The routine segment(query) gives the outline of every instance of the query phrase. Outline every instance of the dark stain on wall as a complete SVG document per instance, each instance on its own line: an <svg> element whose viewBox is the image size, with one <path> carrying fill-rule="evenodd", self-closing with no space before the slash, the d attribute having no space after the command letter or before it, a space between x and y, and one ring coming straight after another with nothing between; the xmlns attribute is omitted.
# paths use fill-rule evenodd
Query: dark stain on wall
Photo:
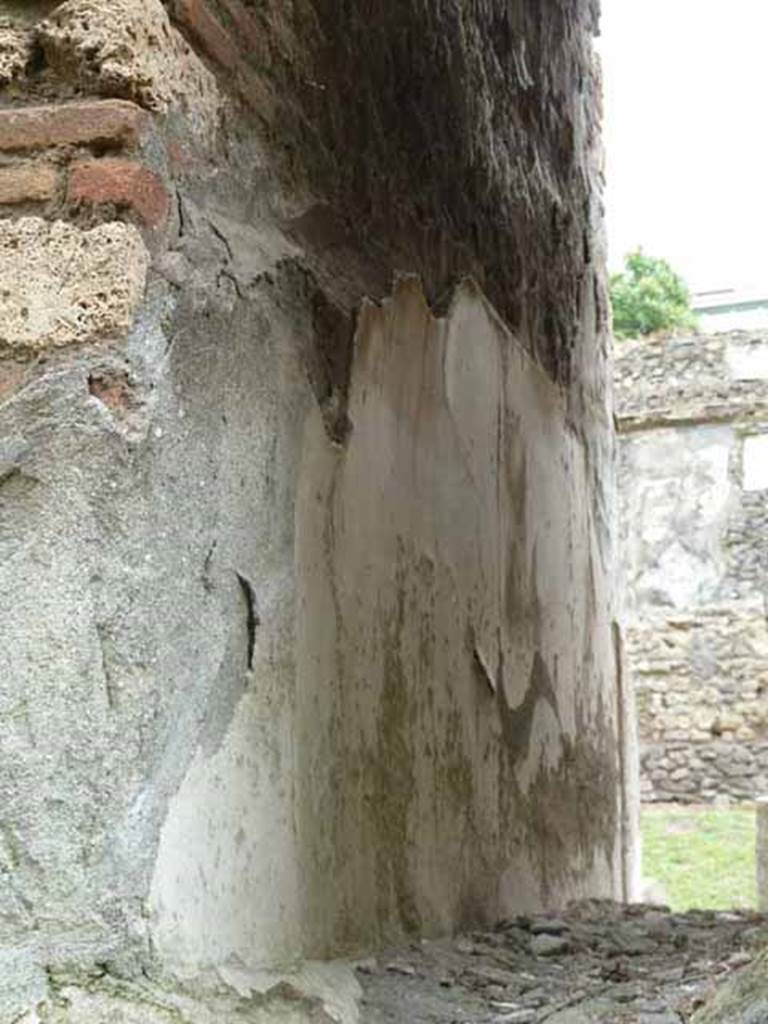
<svg viewBox="0 0 768 1024"><path fill-rule="evenodd" d="M343 445L352 426L348 416L349 390L356 319L353 312L334 296L332 289L324 287L312 269L295 259L282 260L278 268L276 296L283 303L291 303L295 311L302 311L307 321L303 334L306 340L302 348L302 356L308 379L321 411L326 432L333 443Z"/></svg>
<svg viewBox="0 0 768 1024"><path fill-rule="evenodd" d="M238 29L229 2L218 0L214 8L244 52L247 72L239 72L240 90L266 138L288 187L314 197L325 213L319 232L310 222L296 225L328 286L336 295L383 295L395 270L419 273L434 306L457 279L472 274L511 327L522 336L553 379L570 384L573 353L581 338L580 308L584 285L592 284L593 247L585 243L584 224L598 205L589 158L599 133L599 88L588 38L597 30L597 0L556 0L544 7L536 0L481 0L472 4L431 0L267 0L244 2L253 29L246 38Z"/></svg>
<svg viewBox="0 0 768 1024"><path fill-rule="evenodd" d="M546 665L540 653L535 651L527 689L522 703L513 709L509 707L501 687L498 692L497 701L505 749L512 761L523 759L529 754L532 722L538 702L542 700L549 704L555 717L560 721L555 690Z"/></svg>
<svg viewBox="0 0 768 1024"><path fill-rule="evenodd" d="M385 923L390 917L393 901L400 928L407 934L419 931L421 921L408 858L409 845L409 816L411 800L415 792L414 747L410 735L410 725L414 709L411 705L412 685L407 666L403 664L402 646L406 622L407 578L401 549L396 575L397 599L395 611L387 625L383 651L384 664L383 682L378 711L377 745L367 766L367 778L372 787L371 797L372 823L376 836L375 857L377 880L378 920Z"/></svg>

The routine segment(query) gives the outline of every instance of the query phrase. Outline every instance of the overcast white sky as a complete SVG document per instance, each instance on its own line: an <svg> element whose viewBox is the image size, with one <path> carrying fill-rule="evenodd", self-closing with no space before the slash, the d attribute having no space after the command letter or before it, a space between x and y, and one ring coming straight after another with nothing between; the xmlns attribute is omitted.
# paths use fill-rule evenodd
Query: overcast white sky
<svg viewBox="0 0 768 1024"><path fill-rule="evenodd" d="M605 91L609 262L613 269L620 269L624 253L640 244L647 253L668 259L693 289L768 286L768 0L603 0L602 37L597 41L604 68Z"/></svg>

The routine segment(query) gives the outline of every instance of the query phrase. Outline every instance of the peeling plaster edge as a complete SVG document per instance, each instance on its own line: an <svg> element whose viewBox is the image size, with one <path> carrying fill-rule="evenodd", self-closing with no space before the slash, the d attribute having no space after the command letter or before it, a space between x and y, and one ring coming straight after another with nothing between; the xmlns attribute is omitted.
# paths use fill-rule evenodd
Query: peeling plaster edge
<svg viewBox="0 0 768 1024"><path fill-rule="evenodd" d="M365 295L360 299L357 317L356 335L362 331L366 317L379 312L385 313L404 293L410 291L419 299L434 321L441 325L447 325L453 318L463 299L479 302L492 325L513 348L527 366L535 373L542 383L562 397L563 410L565 405L563 385L554 380L531 354L520 337L509 325L497 309L475 277L469 274L458 278L449 290L440 299L430 302L426 296L421 275L411 271L394 271L390 294L380 299Z"/></svg>

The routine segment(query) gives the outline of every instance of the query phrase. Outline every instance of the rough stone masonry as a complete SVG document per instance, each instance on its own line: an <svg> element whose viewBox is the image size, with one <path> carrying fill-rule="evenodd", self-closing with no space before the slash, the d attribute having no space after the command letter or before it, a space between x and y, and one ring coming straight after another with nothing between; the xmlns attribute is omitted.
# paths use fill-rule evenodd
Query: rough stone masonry
<svg viewBox="0 0 768 1024"><path fill-rule="evenodd" d="M644 800L711 801L717 798L748 801L768 791L768 626L765 603L768 585L768 336L747 332L618 345L616 365L617 414L621 438L620 490L622 511L622 545L628 604L627 657L637 696Z"/></svg>
<svg viewBox="0 0 768 1024"><path fill-rule="evenodd" d="M591 49L597 14L592 0L445 3L434 0L110 0L0 4L0 1023L152 1024L356 1020L357 980L338 958L591 895L626 897L634 880L631 727L620 663L613 588L613 449L601 224L598 78Z"/></svg>

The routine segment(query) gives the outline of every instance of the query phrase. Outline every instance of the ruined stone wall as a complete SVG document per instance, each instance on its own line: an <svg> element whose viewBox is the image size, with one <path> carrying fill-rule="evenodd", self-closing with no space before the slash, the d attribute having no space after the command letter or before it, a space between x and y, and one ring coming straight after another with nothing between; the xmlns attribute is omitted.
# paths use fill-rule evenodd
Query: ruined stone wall
<svg viewBox="0 0 768 1024"><path fill-rule="evenodd" d="M412 935L434 935L583 894L625 895L632 879L631 759L613 602L612 453L600 215L597 82L590 49L596 14L589 2L456 5L411 3L72 0L0 6L0 686L0 1023L353 1020L356 984L350 971L326 961Z"/></svg>
<svg viewBox="0 0 768 1024"><path fill-rule="evenodd" d="M617 354L617 413L622 434L620 479L624 569L628 590L627 655L635 678L642 749L642 791L646 800L712 801L716 796L751 800L768 787L768 632L765 605L768 559L768 335L738 334L620 345Z"/></svg>

